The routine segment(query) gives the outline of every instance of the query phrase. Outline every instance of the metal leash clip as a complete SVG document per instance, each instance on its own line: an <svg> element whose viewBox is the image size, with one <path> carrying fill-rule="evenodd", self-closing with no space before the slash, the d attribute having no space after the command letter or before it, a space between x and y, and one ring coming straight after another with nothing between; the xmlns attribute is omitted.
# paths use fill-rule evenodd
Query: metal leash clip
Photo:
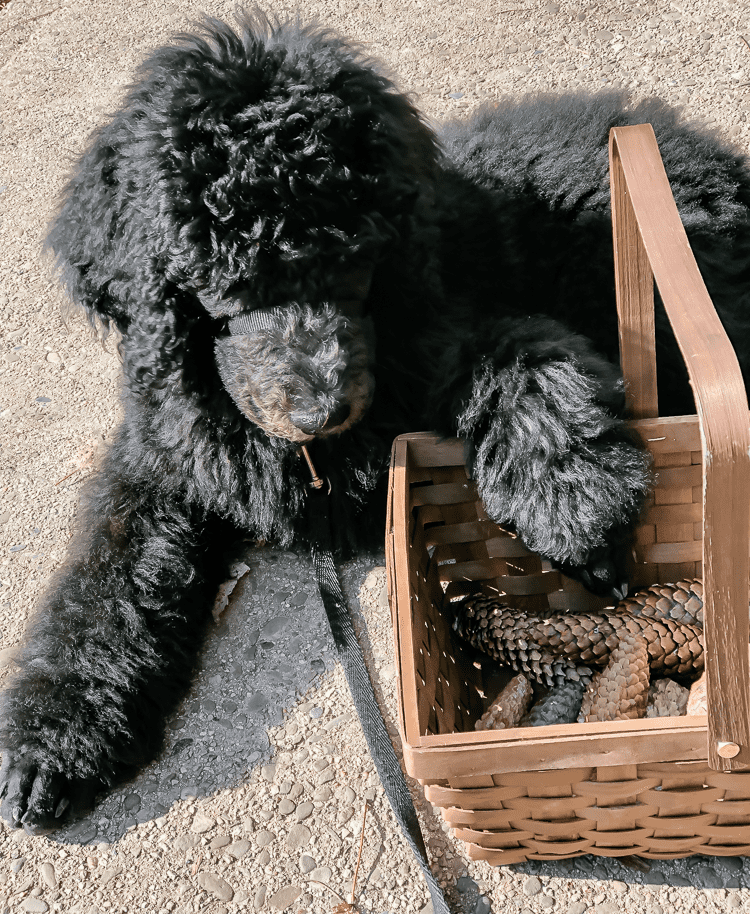
<svg viewBox="0 0 750 914"><path fill-rule="evenodd" d="M300 452L304 457L311 475L311 481L308 485L316 491L320 491L327 485L327 494L331 494L332 488L330 480L327 477L323 478L318 475L309 453L307 446L301 445Z"/></svg>

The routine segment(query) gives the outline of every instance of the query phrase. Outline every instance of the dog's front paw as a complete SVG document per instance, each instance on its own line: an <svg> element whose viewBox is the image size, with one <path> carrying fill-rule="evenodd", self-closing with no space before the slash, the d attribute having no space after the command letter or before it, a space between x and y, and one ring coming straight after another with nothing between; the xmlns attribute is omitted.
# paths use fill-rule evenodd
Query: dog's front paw
<svg viewBox="0 0 750 914"><path fill-rule="evenodd" d="M61 826L67 818L91 808L99 784L92 779L71 780L59 772L40 767L32 757L27 755L17 757L3 749L0 771L0 817L13 828L23 827L30 835L42 835L50 833Z"/></svg>

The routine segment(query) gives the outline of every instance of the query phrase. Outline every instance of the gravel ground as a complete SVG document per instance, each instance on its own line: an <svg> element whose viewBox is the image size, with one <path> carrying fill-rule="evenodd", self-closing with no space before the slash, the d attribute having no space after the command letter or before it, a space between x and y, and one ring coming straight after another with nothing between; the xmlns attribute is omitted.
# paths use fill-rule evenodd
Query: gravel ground
<svg viewBox="0 0 750 914"><path fill-rule="evenodd" d="M203 671L172 726L164 756L136 780L105 799L89 818L50 838L36 839L0 828L0 911L165 912L289 911L329 914L340 901L325 884L343 894L353 879L366 798L370 800L357 885L359 909L378 913L421 912L428 897L416 867L395 828L361 736L305 557L266 550L247 554L248 574L241 578L206 647ZM39 256L40 241L72 157L80 152L92 127L115 106L140 56L205 12L230 19L234 2L133 2L116 6L103 0L0 0L0 451L0 676L4 677L32 607L63 557L75 517L77 492L106 446L119 418L117 357L95 341L79 318L66 314L62 294ZM714 124L743 149L749 139L750 37L749 4L741 2L540 2L533 0L313 0L304 13L365 44L417 98L424 113L436 119L462 115L486 99L530 89L618 86L683 105L687 116ZM469 862L415 785L414 793L437 871L462 911L558 912L708 912L750 908L750 868L742 859L701 857L653 864L647 873L605 858L584 857L568 862L496 868ZM394 735L395 687L382 556L363 556L345 570L368 659ZM282 17L296 10L291 2L263 8Z"/></svg>

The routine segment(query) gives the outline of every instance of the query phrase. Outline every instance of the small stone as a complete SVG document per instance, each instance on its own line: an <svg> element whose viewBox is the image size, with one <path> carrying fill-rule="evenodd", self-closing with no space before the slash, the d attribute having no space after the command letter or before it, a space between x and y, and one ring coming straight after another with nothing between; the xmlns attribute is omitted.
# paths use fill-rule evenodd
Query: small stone
<svg viewBox="0 0 750 914"><path fill-rule="evenodd" d="M260 691L256 691L249 694L244 703L243 706L248 713L254 713L262 711L268 706L268 698Z"/></svg>
<svg viewBox="0 0 750 914"><path fill-rule="evenodd" d="M346 823L354 814L354 809L351 807L344 807L339 810L337 817L337 824L342 825Z"/></svg>
<svg viewBox="0 0 750 914"><path fill-rule="evenodd" d="M288 835L286 841L287 847L291 850L296 850L306 846L309 842L311 837L310 829L301 824L293 826Z"/></svg>
<svg viewBox="0 0 750 914"><path fill-rule="evenodd" d="M57 879L55 870L53 865L47 861L39 865L39 871L43 881L45 882L48 887L53 889L57 887Z"/></svg>
<svg viewBox="0 0 750 914"><path fill-rule="evenodd" d="M267 848L264 848L258 856L255 861L258 867L265 868L270 863L271 857L269 852Z"/></svg>
<svg viewBox="0 0 750 914"><path fill-rule="evenodd" d="M46 361L51 364L58 365L62 364L62 358L58 353L54 351L49 351L46 356Z"/></svg>
<svg viewBox="0 0 750 914"><path fill-rule="evenodd" d="M259 636L259 640L265 640L272 639L285 632L289 629L290 621L289 616L282 615L274 617L267 622L260 631Z"/></svg>
<svg viewBox="0 0 750 914"><path fill-rule="evenodd" d="M594 906L594 910L595 914L621 914L621 909L617 902L610 901L605 901Z"/></svg>
<svg viewBox="0 0 750 914"><path fill-rule="evenodd" d="M253 906L256 911L260 911L264 907L267 893L267 887L264 885L260 885L256 891L254 897Z"/></svg>
<svg viewBox="0 0 750 914"><path fill-rule="evenodd" d="M528 896L534 896L540 893L542 889L542 884L540 880L537 876L531 876L526 879L523 888L524 894Z"/></svg>
<svg viewBox="0 0 750 914"><path fill-rule="evenodd" d="M333 796L331 789L326 784L317 788L313 796L313 801L324 803L328 802Z"/></svg>
<svg viewBox="0 0 750 914"><path fill-rule="evenodd" d="M299 821L303 821L311 815L314 809L314 804L311 802L305 802L296 807L295 818Z"/></svg>
<svg viewBox="0 0 750 914"><path fill-rule="evenodd" d="M30 914L41 914L48 911L48 904L40 898L29 896L20 904L20 910L27 912Z"/></svg>
<svg viewBox="0 0 750 914"><path fill-rule="evenodd" d="M704 864L695 867L691 873L693 884L703 888L711 888L715 889L723 887L723 882L711 865Z"/></svg>
<svg viewBox="0 0 750 914"><path fill-rule="evenodd" d="M555 904L555 900L552 896L543 894L538 897L537 902L541 908L546 909L551 909Z"/></svg>
<svg viewBox="0 0 750 914"><path fill-rule="evenodd" d="M588 909L588 905L582 901L575 901L570 904L566 910L566 914L583 914Z"/></svg>
<svg viewBox="0 0 750 914"><path fill-rule="evenodd" d="M299 886L291 885L278 890L269 900L270 905L280 911L284 910L296 900L302 894L302 890Z"/></svg>
<svg viewBox="0 0 750 914"><path fill-rule="evenodd" d="M264 779L268 782L272 782L275 776L276 770L276 766L273 764L269 764L262 767L262 772L261 772Z"/></svg>
<svg viewBox="0 0 750 914"><path fill-rule="evenodd" d="M16 874L20 871L24 864L26 859L25 857L18 857L11 865L11 869L14 874ZM20 833L23 835L23 832Z"/></svg>
<svg viewBox="0 0 750 914"><path fill-rule="evenodd" d="M614 34L608 30L602 29L596 31L593 36L596 40L603 41L608 41L614 38Z"/></svg>
<svg viewBox="0 0 750 914"><path fill-rule="evenodd" d="M331 879L332 871L330 867L326 866L314 868L309 874L309 878L316 881L326 883Z"/></svg>
<svg viewBox="0 0 750 914"><path fill-rule="evenodd" d="M320 718L324 714L324 709L320 707L313 707L309 712L309 716L314 719Z"/></svg>
<svg viewBox="0 0 750 914"><path fill-rule="evenodd" d="M742 907L742 899L738 892L735 891L730 893L727 898L727 903L728 907L732 909L736 909Z"/></svg>
<svg viewBox="0 0 750 914"><path fill-rule="evenodd" d="M102 872L98 883L102 886L106 885L123 872L123 868L118 866L114 866L106 869Z"/></svg>
<svg viewBox="0 0 750 914"><path fill-rule="evenodd" d="M278 811L280 815L285 816L289 815L296 810L296 804L292 801L285 797L280 802L278 806Z"/></svg>
<svg viewBox="0 0 750 914"><path fill-rule="evenodd" d="M137 811L141 805L141 797L134 793L128 795L123 802L123 806L126 811L133 812Z"/></svg>
<svg viewBox="0 0 750 914"><path fill-rule="evenodd" d="M256 834L255 839L258 846L264 848L271 844L276 838L275 834L267 830L261 830Z"/></svg>
<svg viewBox="0 0 750 914"><path fill-rule="evenodd" d="M218 849L226 846L231 843L231 838L226 835L218 835L210 841L209 846L212 849Z"/></svg>
<svg viewBox="0 0 750 914"><path fill-rule="evenodd" d="M234 842L227 847L225 853L226 853L236 859L239 859L245 855L249 850L251 846L251 842L246 839L241 839Z"/></svg>
<svg viewBox="0 0 750 914"><path fill-rule="evenodd" d="M215 826L216 822L213 818L201 815L196 815L190 829L194 834L202 834L208 831Z"/></svg>
<svg viewBox="0 0 750 914"><path fill-rule="evenodd" d="M173 847L180 852L186 852L196 846L200 843L200 838L195 834L184 834L177 837L173 843Z"/></svg>
<svg viewBox="0 0 750 914"><path fill-rule="evenodd" d="M215 874L204 871L198 874L197 881L201 888L214 895L222 901L231 901L234 896L234 892L231 886L222 878Z"/></svg>
<svg viewBox="0 0 750 914"><path fill-rule="evenodd" d="M311 857L309 855L303 854L300 860L299 866L301 874L306 874L313 870L316 866L316 861Z"/></svg>
<svg viewBox="0 0 750 914"><path fill-rule="evenodd" d="M320 786L334 780L335 776L335 773L332 767L329 766L319 772L317 780L318 785Z"/></svg>

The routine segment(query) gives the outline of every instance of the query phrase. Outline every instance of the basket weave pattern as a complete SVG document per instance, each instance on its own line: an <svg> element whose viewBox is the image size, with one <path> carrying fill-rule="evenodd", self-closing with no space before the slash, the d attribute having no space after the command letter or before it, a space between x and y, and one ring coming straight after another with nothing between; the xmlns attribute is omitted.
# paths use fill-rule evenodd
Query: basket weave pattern
<svg viewBox="0 0 750 914"><path fill-rule="evenodd" d="M425 786L425 794L467 846L469 857L500 864L592 854L672 858L698 852L717 855L750 854L750 773L712 771L705 760L565 767L561 770L490 771L472 775L461 757L462 735L468 748L479 738L508 743L514 731L478 735L472 728L491 692L492 663L455 640L450 625L450 602L473 591L502 595L503 601L518 608L585 610L606 605L530 552L515 538L489 520L463 465L463 444L420 434L401 437L397 443L408 489L409 575L413 596L410 614L418 731L426 745L446 743L439 738L452 734L453 772L442 778L424 777L420 765L407 767ZM654 498L637 533L634 566L647 584L700 574L701 509L699 477L695 483L697 420L692 418L634 422L646 441L651 437L658 474ZM533 729L532 736L543 739L546 732L593 730L592 725L575 724ZM693 718L696 748L705 754L705 718ZM596 726L601 733L627 732L634 724L614 722ZM657 731L652 742L657 760L663 749ZM662 721L635 721L646 728ZM518 739L531 731L516 731Z"/></svg>

